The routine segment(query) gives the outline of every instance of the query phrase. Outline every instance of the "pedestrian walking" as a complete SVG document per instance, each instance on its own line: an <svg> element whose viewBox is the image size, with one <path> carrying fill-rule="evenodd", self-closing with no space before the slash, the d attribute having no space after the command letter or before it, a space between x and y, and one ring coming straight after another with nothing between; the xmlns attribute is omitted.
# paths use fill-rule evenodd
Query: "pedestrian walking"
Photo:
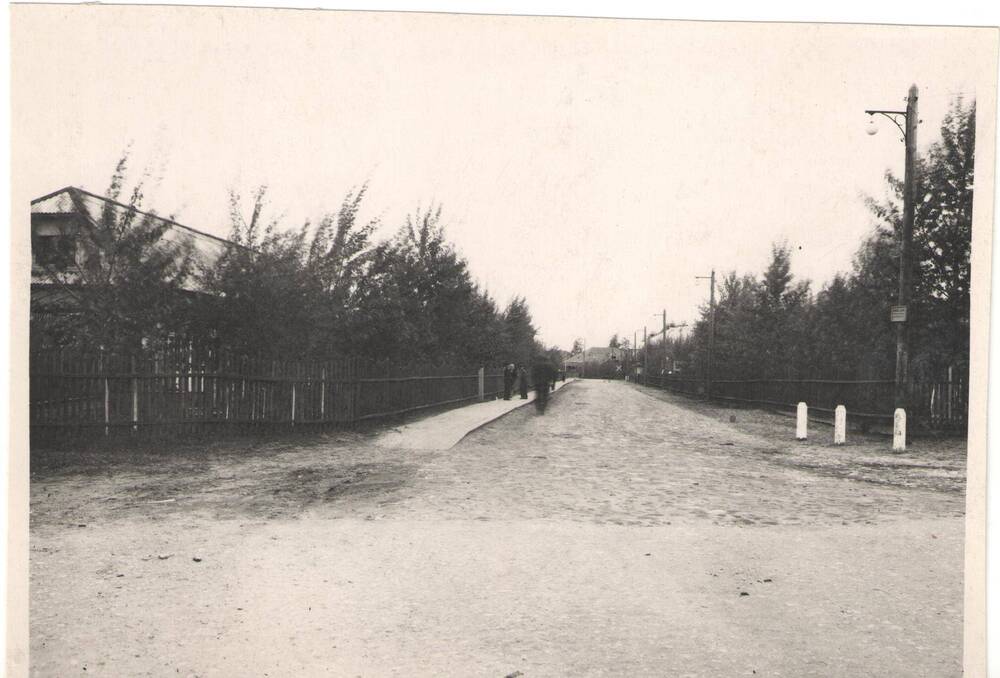
<svg viewBox="0 0 1000 678"><path fill-rule="evenodd" d="M516 374L515 366L512 363L505 366L503 373L504 389L503 396L505 400L510 400L512 395L512 391Z"/></svg>
<svg viewBox="0 0 1000 678"><path fill-rule="evenodd" d="M535 402L536 410L543 415L547 406L549 389L554 386L554 379L556 372L555 368L546 358L541 358L533 364L532 373L534 381L535 393Z"/></svg>
<svg viewBox="0 0 1000 678"><path fill-rule="evenodd" d="M518 383L521 399L523 400L528 398L529 385L528 382L528 372L523 364L518 367Z"/></svg>

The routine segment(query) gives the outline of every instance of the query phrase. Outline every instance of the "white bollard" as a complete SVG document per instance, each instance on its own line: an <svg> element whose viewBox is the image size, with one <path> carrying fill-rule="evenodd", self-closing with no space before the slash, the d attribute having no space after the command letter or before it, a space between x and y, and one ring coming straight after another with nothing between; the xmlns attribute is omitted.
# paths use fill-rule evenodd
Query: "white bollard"
<svg viewBox="0 0 1000 678"><path fill-rule="evenodd" d="M835 409L835 417L834 440L834 445L843 445L846 440L846 408L842 405L838 405Z"/></svg>
<svg viewBox="0 0 1000 678"><path fill-rule="evenodd" d="M901 408L897 408L894 413L893 440L893 451L904 451L906 448L906 415L905 410Z"/></svg>
<svg viewBox="0 0 1000 678"><path fill-rule="evenodd" d="M807 440L807 422L808 410L806 402L799 402L797 406L796 440Z"/></svg>

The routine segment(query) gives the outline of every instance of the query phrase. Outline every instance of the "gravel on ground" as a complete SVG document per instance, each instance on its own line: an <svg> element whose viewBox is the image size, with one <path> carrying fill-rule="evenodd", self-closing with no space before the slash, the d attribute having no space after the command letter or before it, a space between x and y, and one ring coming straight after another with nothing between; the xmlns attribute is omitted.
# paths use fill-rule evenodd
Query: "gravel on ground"
<svg viewBox="0 0 1000 678"><path fill-rule="evenodd" d="M386 449L373 445L376 432L340 432L265 443L234 442L135 449L81 457L35 451L31 483L31 658L33 675L183 676L499 676L740 676L957 676L961 674L965 442L919 441L902 455L892 455L884 438L853 436L839 449L818 435L801 444L792 439L788 421L753 410L733 412L622 383L589 380L568 385L555 395L545 416L523 407L480 429L448 451Z"/></svg>

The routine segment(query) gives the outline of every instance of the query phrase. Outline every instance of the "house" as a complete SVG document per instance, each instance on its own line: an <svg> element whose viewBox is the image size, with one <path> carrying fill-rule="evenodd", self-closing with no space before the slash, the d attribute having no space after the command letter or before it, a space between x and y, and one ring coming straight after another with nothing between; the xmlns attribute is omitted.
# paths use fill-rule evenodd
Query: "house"
<svg viewBox="0 0 1000 678"><path fill-rule="evenodd" d="M101 238L92 236L100 230L102 224L119 223L128 218L147 220L164 228L160 241L162 247L189 252L195 269L207 270L216 265L228 248L237 246L231 242L148 212L133 210L128 205L70 186L31 201L31 301L33 312L59 312L68 310L66 295L59 289L80 282L80 273L101 255L96 244ZM193 275L184 288L193 293L199 292L199 276Z"/></svg>
<svg viewBox="0 0 1000 678"><path fill-rule="evenodd" d="M87 252L84 245L85 239L80 237L80 229L97 227L109 217L120 220L133 208L126 205L75 187L66 187L36 199L31 202L32 270L33 283L45 275L46 268L53 266L69 269L73 264L82 265L93 252ZM196 265L205 268L214 266L232 242L149 212L134 210L138 218L152 220L165 226L162 242L165 247L190 246Z"/></svg>
<svg viewBox="0 0 1000 678"><path fill-rule="evenodd" d="M611 361L621 362L625 357L628 350L616 347L593 347L569 356L564 360L563 369L570 375L575 375L580 373L584 361L588 364L604 364Z"/></svg>

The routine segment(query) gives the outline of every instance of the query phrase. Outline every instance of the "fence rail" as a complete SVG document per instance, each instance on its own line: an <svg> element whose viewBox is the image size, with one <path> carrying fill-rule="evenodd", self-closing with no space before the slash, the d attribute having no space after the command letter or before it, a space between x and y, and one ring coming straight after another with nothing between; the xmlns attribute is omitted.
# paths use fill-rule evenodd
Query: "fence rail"
<svg viewBox="0 0 1000 678"><path fill-rule="evenodd" d="M314 363L239 359L214 351L180 347L172 350L131 356L61 351L36 352L30 356L30 425L34 434L98 431L106 434L171 429L193 432L224 426L243 427L348 424L479 399L496 397L503 390L501 369L468 367L404 366L350 359Z"/></svg>
<svg viewBox="0 0 1000 678"><path fill-rule="evenodd" d="M794 408L798 402L806 402L812 410L832 415L837 405L844 405L850 415L869 420L891 421L894 409L894 382L890 380L861 380L857 381L804 379L800 380L759 379L755 380L712 380L710 399L770 407ZM930 430L963 430L967 427L968 393L967 382L959 377L947 381L912 383L907 398L907 417L911 425ZM705 397L709 384L703 379L655 375L639 377L644 384L688 396Z"/></svg>

